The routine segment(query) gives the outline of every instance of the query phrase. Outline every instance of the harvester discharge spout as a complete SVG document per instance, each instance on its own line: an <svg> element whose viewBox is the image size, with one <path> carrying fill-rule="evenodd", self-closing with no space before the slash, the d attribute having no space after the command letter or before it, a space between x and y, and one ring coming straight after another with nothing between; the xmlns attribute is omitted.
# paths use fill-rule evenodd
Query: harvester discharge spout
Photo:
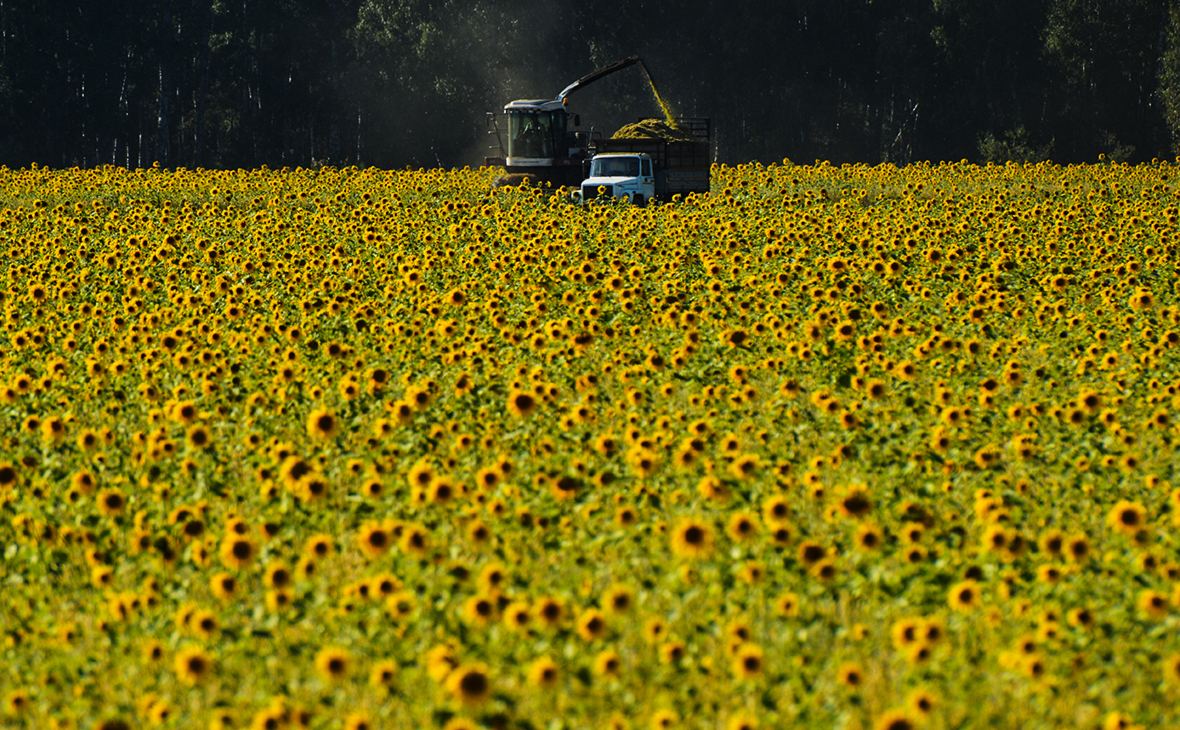
<svg viewBox="0 0 1180 730"><path fill-rule="evenodd" d="M635 55L620 60L586 75L571 83L558 94L557 100L562 101L571 93L581 87L585 86L606 76L626 68L632 65L639 64L650 79L649 75L639 55Z"/></svg>

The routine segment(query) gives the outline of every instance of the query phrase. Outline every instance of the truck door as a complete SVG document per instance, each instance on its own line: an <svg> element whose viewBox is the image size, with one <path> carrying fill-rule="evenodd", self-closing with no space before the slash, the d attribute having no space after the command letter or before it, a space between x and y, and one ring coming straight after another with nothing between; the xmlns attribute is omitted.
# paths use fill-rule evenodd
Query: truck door
<svg viewBox="0 0 1180 730"><path fill-rule="evenodd" d="M645 157L641 159L641 173L639 182L643 194L646 200L650 200L654 197L655 191L655 183L653 174L652 163L650 158Z"/></svg>

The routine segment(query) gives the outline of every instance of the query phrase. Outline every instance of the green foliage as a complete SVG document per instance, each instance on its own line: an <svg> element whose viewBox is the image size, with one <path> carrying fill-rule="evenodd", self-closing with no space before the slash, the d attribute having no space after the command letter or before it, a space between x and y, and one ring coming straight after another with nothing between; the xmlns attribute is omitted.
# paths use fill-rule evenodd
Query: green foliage
<svg viewBox="0 0 1180 730"><path fill-rule="evenodd" d="M1165 116L1172 141L1172 151L1180 156L1180 10L1174 9L1169 16L1169 24L1167 29L1164 50L1161 57L1159 87L1157 93L1165 109Z"/></svg>
<svg viewBox="0 0 1180 730"><path fill-rule="evenodd" d="M1054 144L1053 139L1041 146L1034 145L1026 128L1022 126L1004 133L1003 140L998 140L990 132L980 138L978 144L980 162L1005 163L1010 161L1021 163L1034 163L1048 160Z"/></svg>
<svg viewBox="0 0 1180 730"><path fill-rule="evenodd" d="M165 0L70 4L48 0L21 0L0 6L0 131L0 164L98 165L239 167L348 164L456 166L481 162L489 149L483 115L514 99L550 97L570 81L624 56L642 54L669 103L680 115L711 117L718 159L729 161L796 159L905 162L973 157L987 131L1026 128L1032 140L1054 139L1053 154L1061 159L1092 160L1117 137L1132 158L1163 157L1176 122L1174 36L1164 45L1159 30L1170 25L1165 4L1149 0L1002 0L987 4L957 0L784 2L769 14L752 5L687 0L673 4L639 0L610 7L526 0ZM622 73L577 92L570 102L589 128L609 134L636 119L662 115L639 73Z"/></svg>

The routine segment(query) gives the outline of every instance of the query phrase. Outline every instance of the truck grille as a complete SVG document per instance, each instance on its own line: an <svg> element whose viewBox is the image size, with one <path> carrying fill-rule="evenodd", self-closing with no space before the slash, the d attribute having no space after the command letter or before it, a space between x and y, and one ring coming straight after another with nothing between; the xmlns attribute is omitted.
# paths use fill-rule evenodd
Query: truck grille
<svg viewBox="0 0 1180 730"><path fill-rule="evenodd" d="M599 188L605 188L601 196L608 198L613 197L613 186L609 185L599 186L590 186L588 185L583 187L583 200L591 200L599 197Z"/></svg>

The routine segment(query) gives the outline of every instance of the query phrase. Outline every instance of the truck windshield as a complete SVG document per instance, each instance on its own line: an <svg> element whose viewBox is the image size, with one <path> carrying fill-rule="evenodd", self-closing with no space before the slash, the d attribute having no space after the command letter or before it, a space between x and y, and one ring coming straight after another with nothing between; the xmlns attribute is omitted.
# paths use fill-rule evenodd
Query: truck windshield
<svg viewBox="0 0 1180 730"><path fill-rule="evenodd" d="M630 157L607 157L594 160L592 164L591 177L635 177L639 175L640 164L638 158Z"/></svg>

